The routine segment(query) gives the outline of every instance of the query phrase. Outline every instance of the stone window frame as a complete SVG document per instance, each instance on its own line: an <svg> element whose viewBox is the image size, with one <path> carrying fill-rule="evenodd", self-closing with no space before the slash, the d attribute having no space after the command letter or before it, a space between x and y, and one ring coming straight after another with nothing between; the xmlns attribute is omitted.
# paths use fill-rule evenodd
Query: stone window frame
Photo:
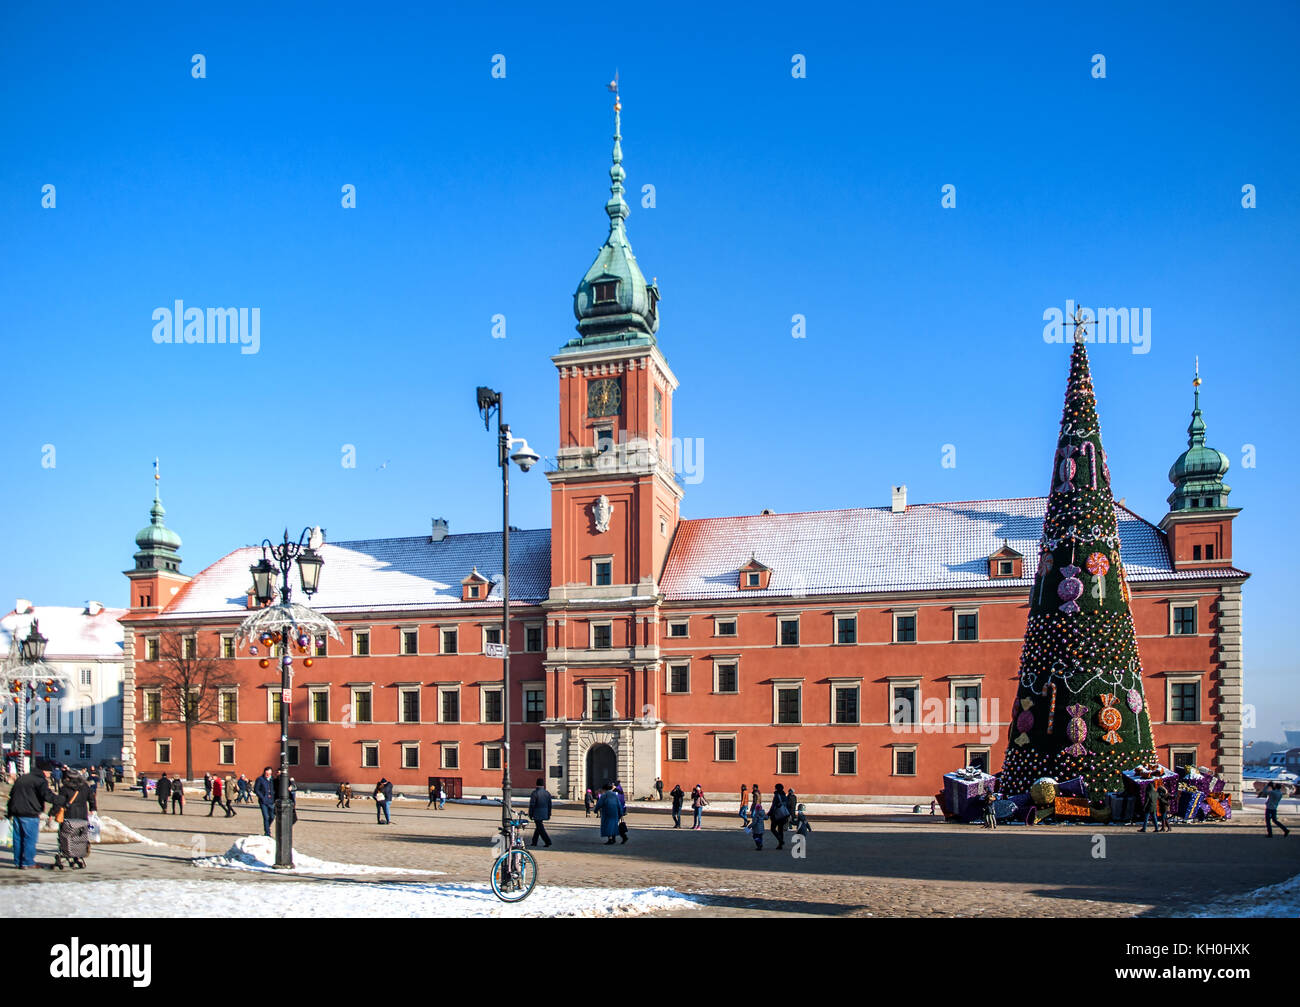
<svg viewBox="0 0 1300 1007"><path fill-rule="evenodd" d="M691 695L691 662L690 657L680 659L665 660L665 675L664 690L666 695ZM682 690L673 689L673 671L684 667L686 675L686 688Z"/></svg>
<svg viewBox="0 0 1300 1007"><path fill-rule="evenodd" d="M738 731L715 731L714 736L714 762L735 763L739 762L738 741ZM732 744L732 759L722 759L720 750L721 742L729 740Z"/></svg>
<svg viewBox="0 0 1300 1007"><path fill-rule="evenodd" d="M953 608L953 642L972 643L980 642L980 611L978 607ZM975 616L975 636L970 639L963 639L960 635L960 616Z"/></svg>
<svg viewBox="0 0 1300 1007"><path fill-rule="evenodd" d="M1204 672L1165 672L1165 707L1164 724L1205 724L1205 699L1203 686ZM1196 684L1196 720L1173 720L1173 685Z"/></svg>
<svg viewBox="0 0 1300 1007"><path fill-rule="evenodd" d="M712 663L712 695L740 695L740 680L739 669L740 659L739 655L715 655L710 659ZM724 691L719 689L719 668L723 665L730 665L734 667L736 689Z"/></svg>
<svg viewBox="0 0 1300 1007"><path fill-rule="evenodd" d="M862 678L857 676L852 678L831 678L828 685L830 702L829 713L829 722L835 726L857 726L862 724L863 700ZM857 719L850 722L836 720L837 712L837 691L850 688L858 693L857 710Z"/></svg>
<svg viewBox="0 0 1300 1007"><path fill-rule="evenodd" d="M1186 600L1180 599L1174 599L1169 602L1168 625L1168 636L1200 636L1199 599ZM1182 633L1177 631L1177 621L1175 617L1176 610L1190 607L1193 611L1193 631L1189 633Z"/></svg>
<svg viewBox="0 0 1300 1007"><path fill-rule="evenodd" d="M983 690L983 675L963 675L950 677L948 682L949 686L947 717L947 724L958 725L956 715L958 702L956 692L958 688L976 687L980 690L976 698L975 719L962 721L963 726L969 725L980 726L984 724L983 717L984 713L983 704L984 695Z"/></svg>
<svg viewBox="0 0 1300 1007"><path fill-rule="evenodd" d="M891 776L915 778L918 776L917 752L918 748L917 744L893 744L891 748ZM898 763L900 754L910 754L912 758L912 773L899 772Z"/></svg>
<svg viewBox="0 0 1300 1007"><path fill-rule="evenodd" d="M800 776L801 768L800 743L775 744L775 770L778 777ZM795 758L795 769L791 771L784 770L782 766L782 757L786 754L793 754Z"/></svg>
<svg viewBox="0 0 1300 1007"><path fill-rule="evenodd" d="M776 613L776 636L774 645L777 647L796 648L802 645L801 613L785 613ZM783 643L784 625L792 621L795 625L795 643Z"/></svg>
<svg viewBox="0 0 1300 1007"><path fill-rule="evenodd" d="M855 743L832 743L832 776L858 776L860 770L859 745ZM853 757L853 771L849 773L841 772L839 758L842 753L850 753Z"/></svg>
<svg viewBox="0 0 1300 1007"><path fill-rule="evenodd" d="M668 731L666 735L666 756L665 761L674 762L688 762L690 753L689 732L685 731ZM682 744L684 752L680 758L673 756L673 744L679 740Z"/></svg>

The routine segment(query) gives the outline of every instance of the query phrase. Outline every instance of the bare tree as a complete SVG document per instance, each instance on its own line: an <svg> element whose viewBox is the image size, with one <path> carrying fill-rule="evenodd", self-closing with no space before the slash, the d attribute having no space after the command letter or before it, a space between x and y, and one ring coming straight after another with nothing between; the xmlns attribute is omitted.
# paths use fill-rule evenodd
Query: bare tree
<svg viewBox="0 0 1300 1007"><path fill-rule="evenodd" d="M186 780L193 779L192 732L195 725L216 722L219 714L220 690L236 686L237 680L215 653L203 647L197 636L186 636L179 633L162 635L159 644L158 671L153 681L143 684L145 688L159 689L161 693L161 716L167 720L172 715L184 724L186 740Z"/></svg>

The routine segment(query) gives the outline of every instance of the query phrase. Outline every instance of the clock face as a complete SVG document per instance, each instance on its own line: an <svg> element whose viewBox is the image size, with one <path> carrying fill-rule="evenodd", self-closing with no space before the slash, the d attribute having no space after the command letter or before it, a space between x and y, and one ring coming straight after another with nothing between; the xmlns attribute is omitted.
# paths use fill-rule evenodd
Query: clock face
<svg viewBox="0 0 1300 1007"><path fill-rule="evenodd" d="M621 404L621 390L617 379L602 379L591 382L588 387L588 416L593 417L603 417L617 415Z"/></svg>

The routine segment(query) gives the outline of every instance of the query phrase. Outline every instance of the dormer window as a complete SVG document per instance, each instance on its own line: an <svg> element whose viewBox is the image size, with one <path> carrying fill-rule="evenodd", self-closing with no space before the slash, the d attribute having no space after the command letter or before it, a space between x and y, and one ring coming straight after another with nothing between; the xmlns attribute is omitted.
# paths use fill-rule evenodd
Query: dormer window
<svg viewBox="0 0 1300 1007"><path fill-rule="evenodd" d="M610 303L617 300L617 290L618 286L617 281L601 281L594 285L594 304Z"/></svg>

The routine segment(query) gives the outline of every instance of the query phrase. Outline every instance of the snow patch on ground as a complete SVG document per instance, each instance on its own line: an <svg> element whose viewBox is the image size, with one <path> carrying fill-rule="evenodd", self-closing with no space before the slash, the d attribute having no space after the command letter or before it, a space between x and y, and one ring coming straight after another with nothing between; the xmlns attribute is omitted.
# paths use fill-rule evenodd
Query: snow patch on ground
<svg viewBox="0 0 1300 1007"><path fill-rule="evenodd" d="M1289 918L1300 917L1300 874L1274 885L1259 888L1238 897L1228 899L1187 915L1196 918L1252 917Z"/></svg>
<svg viewBox="0 0 1300 1007"><path fill-rule="evenodd" d="M384 918L599 917L628 916L658 911L699 908L702 901L669 888L617 889L538 886L529 898L518 904L504 904L483 884L441 884L422 882L341 882L291 879L281 883L226 880L157 880L90 882L60 886L57 900L40 884L10 885L0 908L0 917L249 918Z"/></svg>
<svg viewBox="0 0 1300 1007"><path fill-rule="evenodd" d="M435 875L445 873L438 871L339 863L320 860L293 850L294 869L277 871L273 866L275 861L275 842L273 838L260 835L251 835L236 840L223 856L210 857L195 860L193 865L201 867L273 872L277 874L303 874L360 875L373 874L396 875Z"/></svg>

